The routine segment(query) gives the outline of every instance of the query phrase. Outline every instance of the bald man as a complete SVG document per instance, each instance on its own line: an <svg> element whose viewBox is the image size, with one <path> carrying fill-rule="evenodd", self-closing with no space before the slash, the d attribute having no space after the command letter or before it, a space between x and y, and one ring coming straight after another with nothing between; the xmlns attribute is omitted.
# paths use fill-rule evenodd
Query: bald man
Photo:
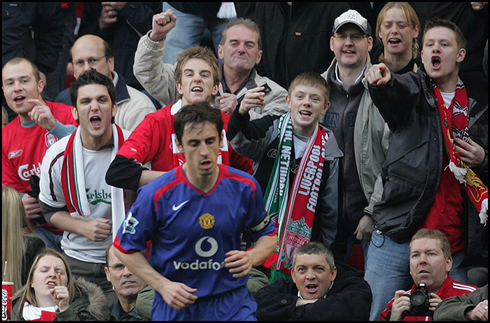
<svg viewBox="0 0 490 323"><path fill-rule="evenodd" d="M114 71L114 58L112 50L106 41L99 37L94 35L86 35L79 38L72 47L70 52L72 60L75 79L90 69L94 68L100 73L110 78L113 82L116 89L116 102L118 107L115 119L115 123L122 128L132 132L136 127L144 118L148 114L156 111L155 107L151 101L145 94L126 84L123 76ZM69 105L73 105L69 96L69 89L66 89L58 95L54 102L61 102Z"/></svg>

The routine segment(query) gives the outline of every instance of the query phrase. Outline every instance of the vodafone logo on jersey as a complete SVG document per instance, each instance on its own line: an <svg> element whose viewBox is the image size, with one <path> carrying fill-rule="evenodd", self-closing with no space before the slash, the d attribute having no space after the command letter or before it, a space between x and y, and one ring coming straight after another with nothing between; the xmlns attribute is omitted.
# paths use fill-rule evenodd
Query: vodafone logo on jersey
<svg viewBox="0 0 490 323"><path fill-rule="evenodd" d="M39 162L37 166L34 163L31 168L29 164L23 165L21 165L18 169L18 174L21 179L25 181L29 181L32 175L36 175L40 176L40 171L41 163Z"/></svg>
<svg viewBox="0 0 490 323"><path fill-rule="evenodd" d="M48 148L50 147L58 140L57 137L47 132L46 131L45 138L45 143Z"/></svg>
<svg viewBox="0 0 490 323"><path fill-rule="evenodd" d="M8 153L8 159L11 159L16 158L22 156L23 152L23 150L21 149L14 151Z"/></svg>
<svg viewBox="0 0 490 323"><path fill-rule="evenodd" d="M189 263L190 262L185 262L173 261L174 267L177 270L204 270L211 269L217 271L223 269L225 265L224 262L217 262L212 259L204 260L197 259ZM205 258L209 258L215 255L219 249L218 243L214 238L209 236L205 236L198 240L195 246L195 252L201 257Z"/></svg>

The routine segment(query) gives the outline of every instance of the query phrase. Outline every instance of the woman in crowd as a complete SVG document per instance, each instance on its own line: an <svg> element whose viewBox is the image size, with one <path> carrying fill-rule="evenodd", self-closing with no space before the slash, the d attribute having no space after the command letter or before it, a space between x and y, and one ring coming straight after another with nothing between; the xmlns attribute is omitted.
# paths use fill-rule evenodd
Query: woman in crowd
<svg viewBox="0 0 490 323"><path fill-rule="evenodd" d="M14 293L24 285L27 279L27 275L30 268L36 255L45 249L45 244L43 240L33 233L23 233L30 232L29 222L26 217L25 210L19 193L14 189L8 186L2 185L2 262L3 270L7 270L4 274L4 280L14 283L13 289ZM5 269L5 262L7 265Z"/></svg>
<svg viewBox="0 0 490 323"><path fill-rule="evenodd" d="M372 55L372 63L377 64L382 62L386 64L390 71L400 74L410 71L416 72L420 63L419 52L419 48L417 40L420 30L420 23L417 15L413 8L406 2L388 2L381 10L378 16L376 26L376 34L378 38L382 42L382 46L375 51Z"/></svg>
<svg viewBox="0 0 490 323"><path fill-rule="evenodd" d="M74 279L66 261L60 253L52 249L47 249L37 256L30 270L25 286L14 295L12 317L16 320L34 320L49 321L58 320L62 321L81 320L90 320L107 321L110 317L110 311L105 297L101 289L93 283L87 282L81 278Z"/></svg>

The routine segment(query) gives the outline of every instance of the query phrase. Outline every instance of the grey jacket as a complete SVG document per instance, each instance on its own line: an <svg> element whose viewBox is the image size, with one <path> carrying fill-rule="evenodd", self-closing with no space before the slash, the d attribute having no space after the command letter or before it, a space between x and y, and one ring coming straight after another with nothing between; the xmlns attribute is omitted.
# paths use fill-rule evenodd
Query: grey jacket
<svg viewBox="0 0 490 323"><path fill-rule="evenodd" d="M359 106L354 127L354 149L356 160L356 164L360 183L366 198L369 202L368 206L363 210L365 214L372 215L373 208L375 203L380 200L383 188L380 174L384 163L389 145L390 129L374 104L369 93L367 80L365 74L362 82L365 88ZM328 85L331 85L331 76L338 61L334 58L330 66L321 76L326 79ZM366 73L372 65L368 56L365 72Z"/></svg>
<svg viewBox="0 0 490 323"><path fill-rule="evenodd" d="M434 321L471 321L465 317L465 313L470 310L476 307L480 302L484 300L488 300L488 284L468 294L463 294L465 295L451 297L444 300L437 306L433 317Z"/></svg>
<svg viewBox="0 0 490 323"><path fill-rule="evenodd" d="M163 62L163 57L165 45L165 41L154 41L149 38L150 31L140 39L135 56L135 62L133 67L133 71L137 79L148 92L156 99L166 105L175 103L180 97L175 84L174 74L175 66ZM262 107L253 108L250 112L251 118L255 119L265 115L281 115L288 111L287 105L285 99L288 92L275 82L265 77L263 77L253 71L254 77L254 83L258 86L262 86L266 84L270 90L266 94L264 98L266 104ZM237 95L238 100L245 95L248 88L244 87ZM224 91L223 87L220 83L219 88L218 96L222 95ZM215 106L219 108L219 103L216 99Z"/></svg>

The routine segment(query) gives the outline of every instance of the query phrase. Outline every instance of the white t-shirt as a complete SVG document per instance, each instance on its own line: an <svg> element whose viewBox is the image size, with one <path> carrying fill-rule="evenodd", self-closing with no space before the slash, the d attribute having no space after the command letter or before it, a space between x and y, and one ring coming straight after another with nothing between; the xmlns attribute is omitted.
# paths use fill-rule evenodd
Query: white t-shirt
<svg viewBox="0 0 490 323"><path fill-rule="evenodd" d="M104 149L95 151L83 148L83 168L84 172L86 193L89 204L91 215L83 217L76 212L70 214L72 217L88 221L98 218L105 218L110 220L112 225L112 205L111 186L106 183L105 179L105 175L112 160L111 155L112 149ZM70 135L57 142L47 150L42 162L41 169L40 192L39 199L44 203L55 208L60 208L66 206L66 202L63 193L61 179L63 160L63 156L59 156L65 149ZM97 263L105 263L105 251L112 242L112 234L104 241L93 241L82 235L65 231L61 242L61 246L64 252L69 256L84 262ZM56 202L53 198L53 193L56 198Z"/></svg>

